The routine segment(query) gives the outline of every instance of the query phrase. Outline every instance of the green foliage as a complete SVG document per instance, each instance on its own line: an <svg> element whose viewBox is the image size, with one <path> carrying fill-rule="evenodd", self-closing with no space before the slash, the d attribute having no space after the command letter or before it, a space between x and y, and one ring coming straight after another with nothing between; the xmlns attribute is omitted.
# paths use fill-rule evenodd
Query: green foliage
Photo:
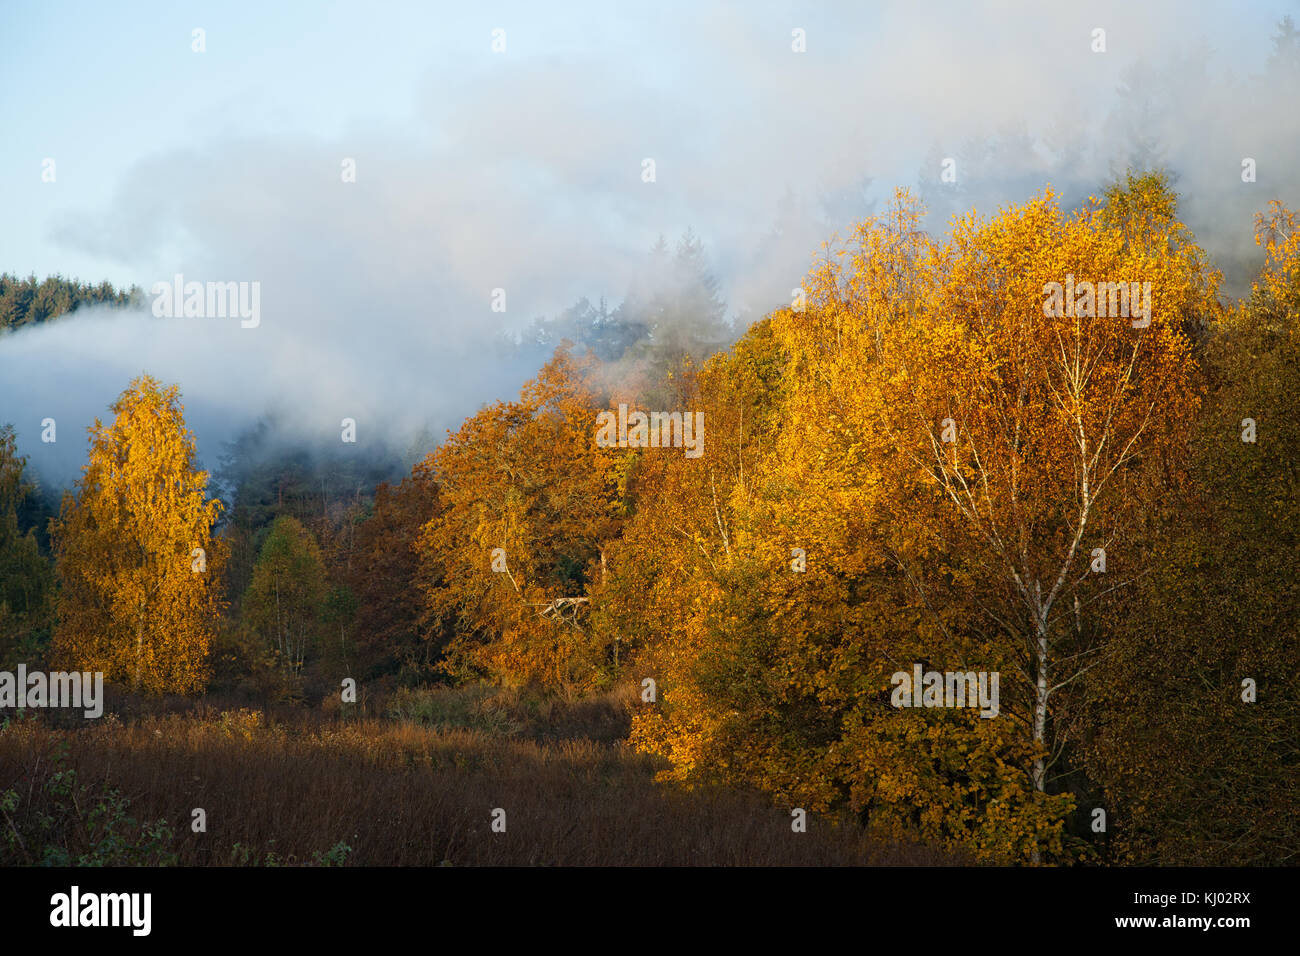
<svg viewBox="0 0 1300 956"><path fill-rule="evenodd" d="M128 291L118 291L107 281L92 285L54 276L39 281L34 274L23 280L8 274L0 274L0 331L38 324L73 311L79 306L89 304L101 304L121 307L142 304L144 292L136 286Z"/></svg>
<svg viewBox="0 0 1300 956"><path fill-rule="evenodd" d="M327 581L319 547L311 533L296 519L283 515L275 521L261 549L249 588L242 601L242 613L245 621L275 649L285 667L295 673L301 670L308 654L318 652L326 607Z"/></svg>
<svg viewBox="0 0 1300 956"><path fill-rule="evenodd" d="M0 669L12 669L19 662L31 665L42 657L50 635L54 592L52 567L46 556L42 554L34 528L20 531L20 514L25 502L33 495L34 487L24 479L25 457L17 455L14 432L11 426L0 426Z"/></svg>
<svg viewBox="0 0 1300 956"><path fill-rule="evenodd" d="M130 813L130 801L117 790L105 787L95 791L80 781L74 769L58 769L46 776L39 787L29 793L17 787L0 792L0 813L5 823L3 861L6 865L74 866L169 866L178 862L173 846L177 834L165 820L138 821ZM63 755L56 752L53 758L55 767L64 764Z"/></svg>
<svg viewBox="0 0 1300 956"><path fill-rule="evenodd" d="M314 853L311 865L325 867L340 867L345 865L348 856L352 851L352 847L340 841L327 850Z"/></svg>
<svg viewBox="0 0 1300 956"><path fill-rule="evenodd" d="M661 381L667 370L679 365L685 356L698 365L733 339L732 330L725 320L726 307L719 294L719 284L708 268L703 243L688 230L673 248L660 236L620 306L611 310L603 299L595 306L585 297L551 320L537 319L519 340L518 346L548 354L567 340L575 345L579 353L590 349L601 361L642 366L650 372L652 382Z"/></svg>
<svg viewBox="0 0 1300 956"><path fill-rule="evenodd" d="M241 842L237 842L232 845L228 866L256 866L276 868L292 864L292 856L287 859L275 850L275 840L271 840L267 848L260 858L256 849ZM339 841L327 850L315 852L307 865L321 867L344 867L353 848L344 842Z"/></svg>

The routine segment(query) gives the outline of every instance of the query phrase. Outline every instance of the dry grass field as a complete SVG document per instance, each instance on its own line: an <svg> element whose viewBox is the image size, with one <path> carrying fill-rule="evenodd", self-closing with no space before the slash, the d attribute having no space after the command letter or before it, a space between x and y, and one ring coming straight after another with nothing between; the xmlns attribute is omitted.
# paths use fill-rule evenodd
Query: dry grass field
<svg viewBox="0 0 1300 956"><path fill-rule="evenodd" d="M684 792L654 780L656 763L624 745L627 692L568 704L470 688L398 695L387 706L388 716L230 708L200 702L179 713L126 701L100 720L59 728L33 717L7 720L0 732L0 864L44 864L433 866L438 865L926 865L965 862L944 851L872 838L853 822L810 818L807 833L792 833L790 813L760 794L718 789ZM505 810L505 832L493 832L493 810ZM206 832L194 832L195 809L202 809Z"/></svg>

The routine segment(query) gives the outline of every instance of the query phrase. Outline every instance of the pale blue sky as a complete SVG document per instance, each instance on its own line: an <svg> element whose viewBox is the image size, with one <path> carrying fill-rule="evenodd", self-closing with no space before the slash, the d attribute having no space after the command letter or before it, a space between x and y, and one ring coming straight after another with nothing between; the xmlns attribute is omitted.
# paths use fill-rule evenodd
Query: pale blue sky
<svg viewBox="0 0 1300 956"><path fill-rule="evenodd" d="M690 62L691 37L715 29L710 12L696 4L607 4L323 2L120 3L8 0L0 6L0 106L7 123L0 163L7 226L0 235L0 271L72 274L124 283L143 279L130 265L71 246L54 235L65 218L108 205L124 176L142 159L183 146L219 151L222 141L265 135L343 141L396 131L411 141L436 135L416 117L421 107L469 100L468 88L485 74L525 62L570 60L592 64L592 82L609 91L627 90L631 107L647 89L714 99L717 111L745 107L746 91L729 84L724 70L727 36L717 38L718 63ZM816 5L752 4L728 9L726 16L743 15L748 28L769 29L773 49L785 55L789 26L794 21L814 32L814 48L825 53L850 41ZM56 159L56 184L40 182L41 162ZM491 52L492 30L506 29L506 54ZM192 29L205 29L206 52L192 52Z"/></svg>
<svg viewBox="0 0 1300 956"><path fill-rule="evenodd" d="M406 146L438 137L427 116L458 102L475 109L475 85L494 73L559 61L586 65L611 120L645 107L648 95L688 107L679 118L682 133L703 141L737 115L772 124L766 138L776 150L810 127L786 113L793 107L816 112L817 101L782 100L783 70L797 63L788 48L791 26L807 29L809 50L798 66L819 76L842 127L867 117L891 132L902 127L881 115L910 109L904 84L943 101L946 81L982 86L989 76L935 76L926 54L986 64L990 76L1006 68L1006 59L1045 53L1044 68L1060 66L1052 47L1079 47L1093 21L1110 25L1113 62L1168 55L1167 41L1203 36L1226 61L1244 66L1266 52L1272 25L1298 5L1292 1L1152 4L1153 20L1134 19L1126 4L1068 4L1079 14L1057 13L1038 37L1013 26L1032 18L1033 4L607 3L175 2L102 3L7 0L0 7L0 110L6 119L0 173L5 228L0 233L0 271L68 274L123 283L151 278L147 262L131 262L129 250L105 256L68 241L60 227L70 219L107 208L126 175L143 160L184 146L219 153L222 142L261 136L361 145L397 136ZM703 211L729 220L693 223L724 262L745 253L716 246L747 226L775 219L777 202L790 177L784 168L751 204ZM898 142L863 159L863 173L908 176L931 143ZM898 50L919 53L915 76L881 75L873 66L899 63ZM1096 84L1078 76L1084 95L1105 96L1117 68ZM498 26L508 31L505 56L490 53L490 31ZM41 161L48 156L57 161L57 184L40 183ZM638 242L643 234L692 222L632 223ZM191 52L192 28L206 29L207 53ZM1070 86L1057 76L1035 81L1055 93ZM1025 90L1024 116L1041 103L1036 90ZM1125 22L1147 30L1149 36L1123 34ZM790 90L801 97L820 88L815 84ZM642 150L652 156L657 144L649 137Z"/></svg>
<svg viewBox="0 0 1300 956"><path fill-rule="evenodd" d="M220 151L222 140L270 135L334 141L395 134L412 143L438 134L420 119L421 108L475 99L471 87L487 72L550 61L583 62L612 105L636 111L650 90L699 107L682 118L682 133L704 138L714 117L750 113L768 91L754 86L765 53L772 59L766 72L778 84L788 53L790 26L809 32L809 60L827 66L827 85L852 86L861 78L889 82L871 67L918 40L906 27L936 33L931 48L964 46L997 73L1005 56L1035 57L1035 48L1001 47L1018 33L1008 25L1035 7L1015 4L828 4L388 3L105 3L7 0L0 7L0 107L6 122L0 168L5 227L0 236L0 271L74 274L123 282L145 280L138 264L85 250L59 236L62 221L107 206L129 170L146 158L184 145ZM1269 0L1262 4L1190 3L1152 5L1178 17L1166 24L1169 38L1203 35L1226 60L1245 65L1265 53L1272 25L1298 5L1291 0ZM1113 60L1132 59L1135 43L1119 31L1124 5L1070 4L1081 11L1075 23L1112 22ZM893 156L871 156L872 174L892 164L900 176L929 143L898 143ZM1061 64L1051 50L1077 40L1056 27L1036 38L1045 71ZM494 56L489 47L493 27L507 29L507 55ZM191 53L191 29L207 29L207 53ZM56 185L39 182L44 157L57 160ZM784 102L771 103L772 139L779 141ZM775 183L762 214L771 219L783 183ZM924 57L906 85L927 87ZM863 91L862 110L879 111L881 103ZM1147 38L1152 54L1168 52Z"/></svg>

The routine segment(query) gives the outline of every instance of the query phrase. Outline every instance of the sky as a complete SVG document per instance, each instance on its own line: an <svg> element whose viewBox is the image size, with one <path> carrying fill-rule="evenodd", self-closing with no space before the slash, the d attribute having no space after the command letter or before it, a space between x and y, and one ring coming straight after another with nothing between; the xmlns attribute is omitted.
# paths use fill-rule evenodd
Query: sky
<svg viewBox="0 0 1300 956"><path fill-rule="evenodd" d="M174 320L92 313L0 339L0 421L13 421L35 467L63 475L84 453L80 432L141 370L180 384L206 447L273 407L312 430L351 413L370 433L453 426L485 402L512 395L530 370L491 348L494 334L561 311L581 296L621 300L656 238L691 231L702 240L730 312L743 324L788 301L822 243L886 201L895 186L929 189L933 229L950 213L1024 200L1049 183L1075 201L1123 168L1149 128L1159 160L1175 171L1191 223L1216 253L1246 255L1252 212L1276 197L1300 206L1298 90L1273 88L1259 79L1280 19L1300 15L1298 1L1100 3L414 3L84 3L7 0L0 5L0 114L6 118L0 149L0 273L68 276L146 289L179 273L188 280L259 282L262 320L256 329L225 319ZM41 447L39 420L56 415L75 440ZM957 183L945 190L934 181L942 158L957 157ZM1258 182L1241 183L1241 157L1259 160ZM505 312L491 309L495 289L505 289Z"/></svg>

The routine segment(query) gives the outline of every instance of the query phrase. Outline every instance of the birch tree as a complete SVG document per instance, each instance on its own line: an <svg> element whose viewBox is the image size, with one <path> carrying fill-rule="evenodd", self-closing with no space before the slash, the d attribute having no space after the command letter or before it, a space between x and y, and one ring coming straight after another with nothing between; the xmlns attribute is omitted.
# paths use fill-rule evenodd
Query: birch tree
<svg viewBox="0 0 1300 956"><path fill-rule="evenodd" d="M920 243L913 267L920 292L902 308L894 307L880 342L884 360L893 367L901 449L947 501L948 517L982 576L975 601L995 632L1017 644L1027 693L1020 714L1038 751L1030 772L1034 789L1047 792L1050 771L1065 749L1067 722L1054 719L1075 682L1105 655L1105 640L1087 625L1088 608L1140 574L1126 546L1147 502L1160 493L1160 470L1176 466L1199 400L1196 367L1184 329L1196 315L1213 309L1215 280L1182 226L1172 219L1169 193L1153 187L1116 213L1129 185L1070 217L1063 216L1050 193L983 223L973 215L956 223L950 243ZM1116 291L1128 290L1128 309Z"/></svg>
<svg viewBox="0 0 1300 956"><path fill-rule="evenodd" d="M103 671L108 679L129 682L137 691L186 693L202 689L206 681L207 653L221 607L216 587L223 551L211 532L222 508L219 500L207 498L207 473L196 468L194 437L185 427L178 388L142 375L110 407L116 418L107 426L97 418L90 430L90 457L74 493L66 495L52 534L62 587L57 626L51 647L56 668Z"/></svg>

